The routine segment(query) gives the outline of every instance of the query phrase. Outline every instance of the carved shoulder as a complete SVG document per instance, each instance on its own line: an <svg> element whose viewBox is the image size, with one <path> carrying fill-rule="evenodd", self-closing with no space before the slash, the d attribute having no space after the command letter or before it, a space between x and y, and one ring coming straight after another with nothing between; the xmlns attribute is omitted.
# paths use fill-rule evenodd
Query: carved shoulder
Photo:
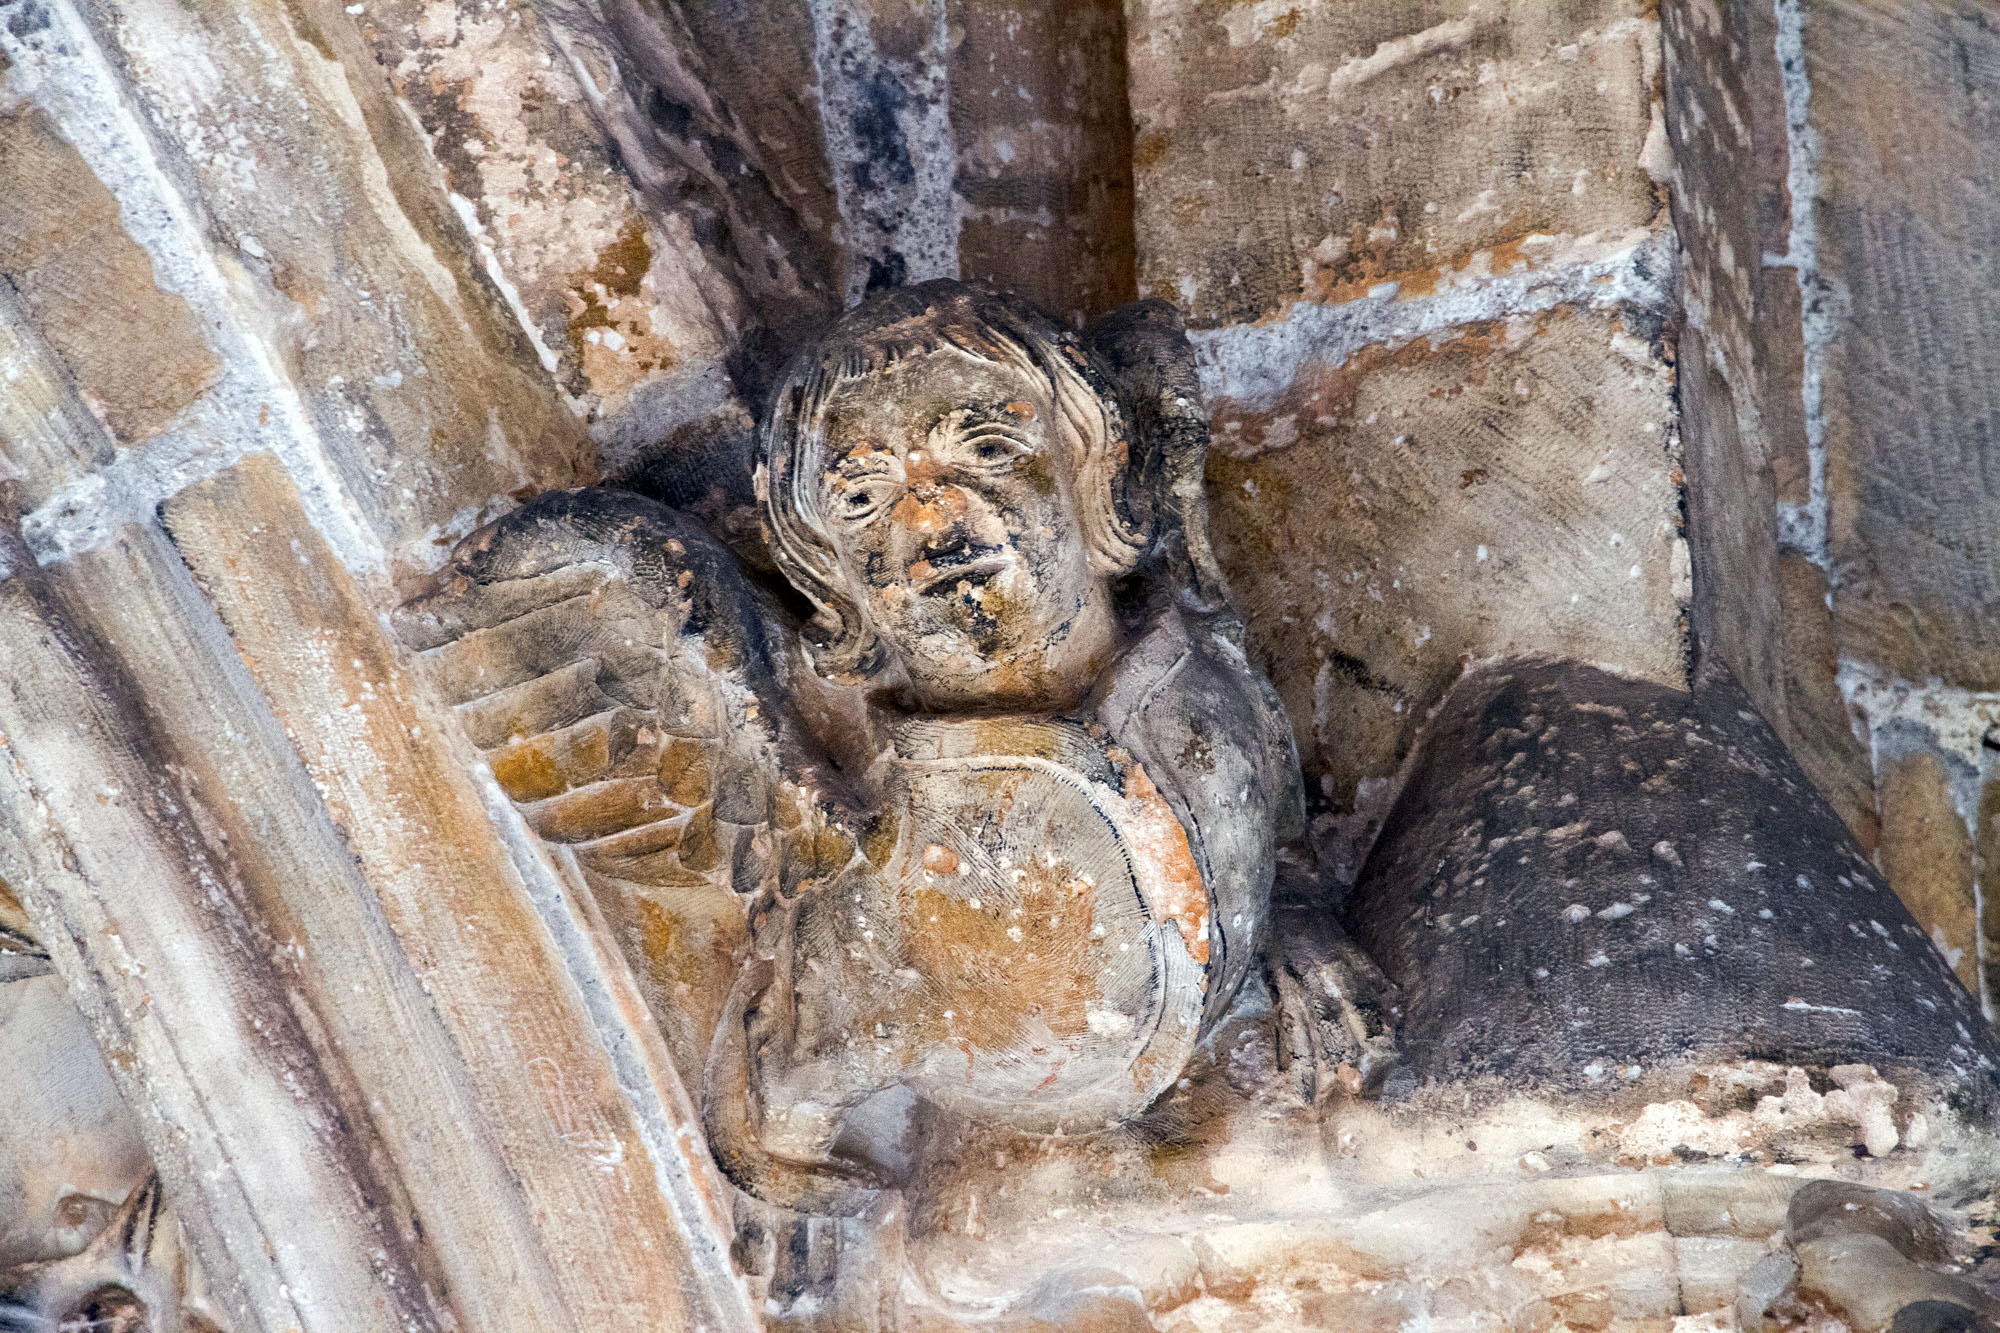
<svg viewBox="0 0 2000 1333"><path fill-rule="evenodd" d="M1277 852L1303 833L1303 799L1292 732L1273 690L1233 641L1170 609L1127 654L1099 692L1097 710L1115 739L1147 772L1185 828L1208 892L1212 919L1213 977L1204 1021L1213 1023L1248 973L1266 930Z"/></svg>

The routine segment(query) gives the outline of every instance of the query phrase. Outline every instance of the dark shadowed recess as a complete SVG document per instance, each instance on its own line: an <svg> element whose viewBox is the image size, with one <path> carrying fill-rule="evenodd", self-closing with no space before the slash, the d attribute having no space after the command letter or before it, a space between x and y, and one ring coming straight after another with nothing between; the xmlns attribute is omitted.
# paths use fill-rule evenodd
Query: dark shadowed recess
<svg viewBox="0 0 2000 1333"><path fill-rule="evenodd" d="M706 258L742 292L749 313L725 365L743 405L759 414L784 361L839 312L850 272L867 272L870 288L914 277L900 253L860 253L855 238L880 237L887 219L844 219L836 172L861 182L911 173L917 156L940 147L910 140L912 101L926 95L913 74L910 7L859 0L842 11L865 22L881 68L848 72L878 94L850 107L852 138L867 154L864 162L830 162L816 61L813 7L748 0L697 0L683 4L612 0L597 6L550 5L547 16L558 25L583 29L618 61L631 101L609 107L624 166L656 213L693 206L695 238ZM1073 327L1136 296L1130 121L1126 95L1124 15L1118 0L1031 0L1002 8L949 0L944 18L951 37L946 73L955 202L959 212L959 276L989 279L1024 294ZM749 496L748 440L708 434L660 442L639 474L619 480L662 500L695 510L711 522Z"/></svg>

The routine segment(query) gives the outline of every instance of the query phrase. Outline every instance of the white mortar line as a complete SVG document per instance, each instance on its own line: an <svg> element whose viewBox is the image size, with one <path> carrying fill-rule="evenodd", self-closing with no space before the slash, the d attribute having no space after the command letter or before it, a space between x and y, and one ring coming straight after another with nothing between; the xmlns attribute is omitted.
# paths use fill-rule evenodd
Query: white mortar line
<svg viewBox="0 0 2000 1333"><path fill-rule="evenodd" d="M150 256L157 285L187 301L222 364L222 379L163 433L120 452L111 465L56 492L23 521L23 536L39 564L53 563L100 545L124 525L150 516L161 501L253 452L270 451L285 464L315 525L351 572L365 576L386 566L385 549L331 463L304 401L274 350L250 331L264 322L259 312L241 310L211 248L200 210L168 171L125 81L72 0L40 0L43 28L0 24L0 48L15 63L9 77L43 110L119 204L123 229Z"/></svg>
<svg viewBox="0 0 2000 1333"><path fill-rule="evenodd" d="M1828 573L1830 610L1840 582L1831 564L1823 394L1829 353L1848 311L1847 293L1819 267L1816 203L1820 192L1821 142L1810 120L1811 79L1803 41L1807 12L1802 0L1773 0L1776 57L1786 113L1790 220L1786 256L1764 255L1764 266L1793 268L1801 299L1802 403L1808 457L1808 498L1804 504L1781 501L1776 506L1779 547L1803 556ZM1976 998L1989 1022L1997 1019L1990 977L2000 960L1989 957L1985 926L1984 890L1979 869L1979 815L1987 730L2000 724L2000 693L1966 690L1934 679L1919 685L1842 655L1836 681L1857 731L1868 746L1871 772L1879 785L1883 765L1916 751L1928 751L1947 761L1953 805L1967 826L1974 851L1973 903Z"/></svg>
<svg viewBox="0 0 2000 1333"><path fill-rule="evenodd" d="M1801 298L1802 400L1808 454L1808 498L1804 504L1781 501L1776 506L1779 547L1797 552L1824 570L1829 568L1823 389L1828 349L1837 333L1843 294L1819 271L1815 206L1819 191L1820 141L1809 119L1810 81L1803 44L1804 13L1799 0L1774 0L1776 58L1785 106L1788 161L1786 182L1790 201L1790 226L1786 256L1763 256L1766 267L1792 267Z"/></svg>
<svg viewBox="0 0 2000 1333"><path fill-rule="evenodd" d="M587 415L583 405L563 388L558 377L560 362L557 353L549 347L542 331L526 307L517 287L502 266L497 249L473 202L453 189L444 191L452 208L459 218L481 261L487 275L502 295L544 369L555 382L567 406L581 418ZM427 147L432 146L431 138L408 105L398 98L406 116L423 136Z"/></svg>
<svg viewBox="0 0 2000 1333"><path fill-rule="evenodd" d="M1403 344L1472 323L1511 318L1572 304L1600 310L1624 305L1665 312L1674 301L1676 250L1671 230L1660 229L1631 244L1587 259L1556 262L1522 272L1461 278L1447 290L1402 301L1391 292L1330 305L1298 302L1282 320L1191 331L1204 392L1212 402L1226 398L1252 409L1272 407L1308 365L1338 366L1367 346Z"/></svg>
<svg viewBox="0 0 2000 1333"><path fill-rule="evenodd" d="M906 282L959 276L960 201L955 190L957 154L949 112L949 41L945 0L925 0L931 31L922 66L883 60L873 42L866 13L857 0L808 0L814 35L814 59L824 151L835 188L839 236L849 258L845 297L851 306L867 291L868 259L892 251L903 256ZM912 176L907 182L880 179L882 166L856 132L857 115L880 114L882 105L871 106L884 79L906 98L892 118L909 159ZM856 176L859 167L873 166L876 179L865 185Z"/></svg>

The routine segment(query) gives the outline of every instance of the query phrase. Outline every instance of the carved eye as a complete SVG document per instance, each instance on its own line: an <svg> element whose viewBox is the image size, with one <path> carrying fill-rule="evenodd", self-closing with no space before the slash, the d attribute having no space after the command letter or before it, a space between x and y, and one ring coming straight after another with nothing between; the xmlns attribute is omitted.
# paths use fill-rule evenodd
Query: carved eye
<svg viewBox="0 0 2000 1333"><path fill-rule="evenodd" d="M867 523L879 515L893 499L897 488L892 478L879 474L873 474L858 478L844 479L836 485L832 506L833 516L845 523L856 524Z"/></svg>
<svg viewBox="0 0 2000 1333"><path fill-rule="evenodd" d="M1030 446L1023 440L1010 432L989 427L976 430L961 440L959 444L971 461L984 469L999 469L1011 466L1032 452Z"/></svg>

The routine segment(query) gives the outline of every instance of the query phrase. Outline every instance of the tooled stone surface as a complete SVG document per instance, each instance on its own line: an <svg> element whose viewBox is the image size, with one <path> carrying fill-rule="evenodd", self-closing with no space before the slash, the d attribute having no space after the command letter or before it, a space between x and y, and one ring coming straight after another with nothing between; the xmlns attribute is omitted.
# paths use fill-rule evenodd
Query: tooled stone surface
<svg viewBox="0 0 2000 1333"><path fill-rule="evenodd" d="M1639 1317L1729 1299L1766 1244L1728 1219L1775 1179L1756 1171L1715 1172L1723 1222L1677 1217L1674 1199L1705 1186L1632 1171L1692 1145L1725 1164L1866 1165L1868 1183L1931 1183L1959 1209L1984 1145L1966 1118L1992 1073L1893 1086L1906 1070L1949 1076L1993 1058L1966 1001L1772 738L1734 694L1686 695L1567 664L1532 661L1472 673L1424 732L1418 767L1346 917L1402 986L1388 991L1336 928L1300 834L1296 761L1272 690L1250 667L1200 520L1205 431L1171 310L1148 306L1097 329L1102 358L999 299L940 284L865 306L795 370L791 423L767 427L769 524L788 524L790 589L762 583L685 514L603 488L548 493L471 537L398 626L509 794L631 961L687 1084L701 1091L710 1149L741 1188L737 1261L783 1318L847 1326L890 1309L943 1329L982 1314L1063 1324L1117 1316L1136 1329L1185 1306L1196 1326L1400 1328L1449 1280L1482 1284L1459 1313L1571 1308ZM1820 1292L1842 1262L1953 1297L1852 1227L1795 1239L1794 1286ZM1733 1079L1776 1129L1754 1138L1696 1084ZM1400 1021L1416 1095L1398 1078L1384 1020ZM1513 1100L1461 1096L1485 1075L1512 1083ZM1837 1091L1816 1095L1795 1064L1831 1069ZM1605 1084L1619 1104L1571 1095Z"/></svg>
<svg viewBox="0 0 2000 1333"><path fill-rule="evenodd" d="M1607 237L1647 224L1658 205L1648 169L1665 145L1648 149L1658 39L1646 5L1628 0L1586 0L1559 6L1513 3L1235 5L1189 0L1140 0L1129 7L1141 284L1147 290L1175 293L1197 326L1259 319L1300 300L1346 300L1387 279L1426 289L1456 269L1502 272L1516 260L1539 262L1551 237Z"/></svg>
<svg viewBox="0 0 2000 1333"><path fill-rule="evenodd" d="M1571 663L1529 660L1487 668L1460 685L1429 725L1419 759L1349 902L1348 925L1409 994L1401 1035L1414 1071L1426 1079L1460 1081L1481 1076L1584 1088L1617 1082L1621 1068L1692 1059L1743 1056L1810 1067L1865 1063L1951 1077L1964 1097L1988 1103L2000 1084L2000 1049L1969 995L1734 683L1722 680L1691 695Z"/></svg>

